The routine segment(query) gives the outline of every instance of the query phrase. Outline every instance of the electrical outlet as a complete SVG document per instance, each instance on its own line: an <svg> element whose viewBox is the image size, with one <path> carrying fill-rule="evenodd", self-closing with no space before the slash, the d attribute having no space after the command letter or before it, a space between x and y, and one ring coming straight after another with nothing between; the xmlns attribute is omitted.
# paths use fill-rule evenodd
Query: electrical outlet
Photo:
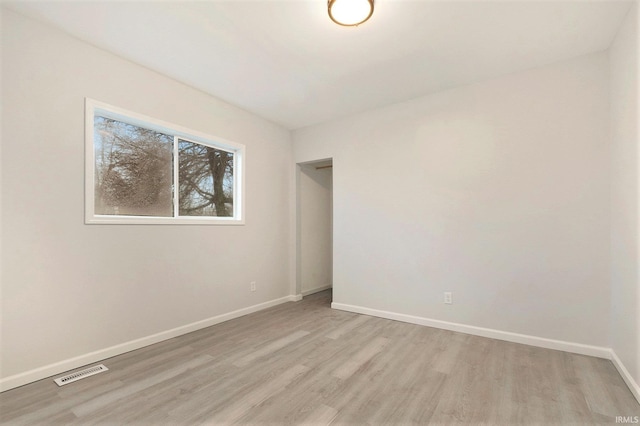
<svg viewBox="0 0 640 426"><path fill-rule="evenodd" d="M256 281L252 281L250 284L250 291L255 292L256 290Z"/></svg>
<svg viewBox="0 0 640 426"><path fill-rule="evenodd" d="M444 303L447 304L452 304L452 292L444 292Z"/></svg>

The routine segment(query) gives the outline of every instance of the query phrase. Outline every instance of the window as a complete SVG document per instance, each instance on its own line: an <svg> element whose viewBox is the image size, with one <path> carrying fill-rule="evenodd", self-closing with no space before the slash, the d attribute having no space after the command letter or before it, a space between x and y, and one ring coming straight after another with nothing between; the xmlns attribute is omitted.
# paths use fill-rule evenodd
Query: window
<svg viewBox="0 0 640 426"><path fill-rule="evenodd" d="M242 203L242 163L244 155L244 146L116 108L87 98L86 108L86 224L118 224L243 224Z"/></svg>

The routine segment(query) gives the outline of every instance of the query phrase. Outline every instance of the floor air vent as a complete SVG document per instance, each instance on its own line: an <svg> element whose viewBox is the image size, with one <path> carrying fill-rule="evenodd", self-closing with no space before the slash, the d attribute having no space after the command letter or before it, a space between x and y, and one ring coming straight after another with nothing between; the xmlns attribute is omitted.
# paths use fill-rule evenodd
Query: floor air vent
<svg viewBox="0 0 640 426"><path fill-rule="evenodd" d="M58 378L54 380L58 386L62 386L76 381L108 370L108 368L102 364L96 366L88 368L84 370L78 371L68 375Z"/></svg>

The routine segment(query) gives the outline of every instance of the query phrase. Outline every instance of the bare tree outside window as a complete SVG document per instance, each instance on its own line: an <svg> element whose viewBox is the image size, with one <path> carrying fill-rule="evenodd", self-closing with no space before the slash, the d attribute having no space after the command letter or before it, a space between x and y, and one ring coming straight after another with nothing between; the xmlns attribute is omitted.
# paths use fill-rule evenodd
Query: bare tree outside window
<svg viewBox="0 0 640 426"><path fill-rule="evenodd" d="M233 153L189 141L179 140L178 144L179 148L179 215L184 216L216 216L223 217L233 215Z"/></svg>
<svg viewBox="0 0 640 426"><path fill-rule="evenodd" d="M103 215L159 216L173 216L172 188L173 137L154 131L100 116L96 116L94 120L95 174L95 213Z"/></svg>
<svg viewBox="0 0 640 426"><path fill-rule="evenodd" d="M242 223L240 205L242 198L238 188L244 147L230 142L217 144L200 134L183 129L173 130L168 123L159 123L149 118L131 117L130 123L128 116L103 108L100 112L92 111L92 128L88 136L92 146L89 152L93 155L86 175L92 177L87 188L93 188L92 193L87 193L89 223Z"/></svg>

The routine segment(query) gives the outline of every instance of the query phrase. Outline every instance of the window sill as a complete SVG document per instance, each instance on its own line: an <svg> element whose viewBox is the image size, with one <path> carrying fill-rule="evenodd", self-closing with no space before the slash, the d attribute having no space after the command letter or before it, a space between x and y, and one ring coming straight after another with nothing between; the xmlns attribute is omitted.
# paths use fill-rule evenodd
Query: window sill
<svg viewBox="0 0 640 426"><path fill-rule="evenodd" d="M179 217L159 217L119 216L117 217L105 215L96 215L86 219L84 224L91 225L179 225L245 225L244 220L231 217L227 218Z"/></svg>

